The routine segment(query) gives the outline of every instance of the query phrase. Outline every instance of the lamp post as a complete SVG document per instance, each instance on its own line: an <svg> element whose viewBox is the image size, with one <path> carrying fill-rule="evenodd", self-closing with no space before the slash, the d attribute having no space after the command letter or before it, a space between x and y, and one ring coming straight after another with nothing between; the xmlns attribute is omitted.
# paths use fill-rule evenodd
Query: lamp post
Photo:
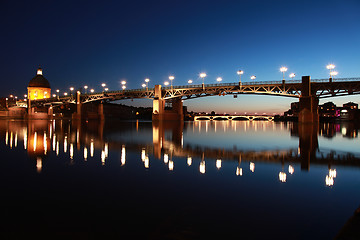
<svg viewBox="0 0 360 240"><path fill-rule="evenodd" d="M146 90L148 90L148 84L150 80L151 79L147 78L145 79L146 85Z"/></svg>
<svg viewBox="0 0 360 240"><path fill-rule="evenodd" d="M200 76L201 79L202 77L202 87L204 91L205 89L204 82L204 78L207 76L206 73L200 73L199 77Z"/></svg>
<svg viewBox="0 0 360 240"><path fill-rule="evenodd" d="M169 84L168 80L167 82L166 80L164 83L165 86L168 86Z"/></svg>
<svg viewBox="0 0 360 240"><path fill-rule="evenodd" d="M173 85L172 87L172 81L173 81L175 77L172 75L168 77L170 78L169 79L171 84L170 85L172 90Z"/></svg>
<svg viewBox="0 0 360 240"><path fill-rule="evenodd" d="M121 80L122 87L123 92L126 88L126 81L124 80L122 82Z"/></svg>
<svg viewBox="0 0 360 240"><path fill-rule="evenodd" d="M219 77L215 80L219 83L223 80L221 79L223 78Z"/></svg>
<svg viewBox="0 0 360 240"><path fill-rule="evenodd" d="M241 75L243 75L244 71L242 70L238 70L237 73L239 76L239 85L241 85Z"/></svg>
<svg viewBox="0 0 360 240"><path fill-rule="evenodd" d="M285 67L281 67L280 69L280 73L281 71L283 75L283 81L285 81L285 73L288 69Z"/></svg>
<svg viewBox="0 0 360 240"><path fill-rule="evenodd" d="M144 82L142 85L142 86L145 90L146 85Z"/></svg>
<svg viewBox="0 0 360 240"><path fill-rule="evenodd" d="M338 72L336 71L331 71L330 73L330 77L333 78L333 76L339 75L338 74Z"/></svg>
<svg viewBox="0 0 360 240"><path fill-rule="evenodd" d="M103 93L104 91L104 87L105 89L106 85L107 84L103 83L101 85L103 88Z"/></svg>
<svg viewBox="0 0 360 240"><path fill-rule="evenodd" d="M86 85L84 86L85 92L86 95L87 93L88 86Z"/></svg>
<svg viewBox="0 0 360 240"><path fill-rule="evenodd" d="M72 97L72 93L74 89L74 87L70 87L69 90L70 88L70 93Z"/></svg>
<svg viewBox="0 0 360 240"><path fill-rule="evenodd" d="M59 98L59 94L60 90L58 89L56 90L57 94L58 99Z"/></svg>
<svg viewBox="0 0 360 240"><path fill-rule="evenodd" d="M335 65L333 64L329 64L325 67L329 70L330 76L331 79L332 75L331 73L335 67Z"/></svg>
<svg viewBox="0 0 360 240"><path fill-rule="evenodd" d="M193 80L189 79L188 82L189 85L193 83Z"/></svg>
<svg viewBox="0 0 360 240"><path fill-rule="evenodd" d="M250 78L251 80L255 80L256 78L255 74L254 76L253 74Z"/></svg>
<svg viewBox="0 0 360 240"><path fill-rule="evenodd" d="M93 93L94 93L94 89L90 89L90 92Z"/></svg>

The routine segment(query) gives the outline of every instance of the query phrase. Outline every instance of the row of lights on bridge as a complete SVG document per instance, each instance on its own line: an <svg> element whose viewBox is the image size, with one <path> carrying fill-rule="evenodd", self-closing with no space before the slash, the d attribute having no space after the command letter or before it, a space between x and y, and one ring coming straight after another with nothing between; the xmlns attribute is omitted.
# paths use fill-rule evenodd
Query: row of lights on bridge
<svg viewBox="0 0 360 240"><path fill-rule="evenodd" d="M336 65L332 64L328 64L326 67L329 71L330 78L334 78L333 77L338 75L338 72L334 70ZM172 88L172 83L175 78L174 74L169 76L169 81L165 81L164 84L166 86L170 85ZM285 80L285 72L287 72L288 68L284 66L283 66L279 69L283 76L283 80ZM149 77L144 79L145 83L142 84L142 87L148 89L148 85L150 81ZM203 72L199 74L199 76L202 80L202 84L204 84L204 80L207 75L207 74ZM244 71L242 70L238 70L237 73L239 76L239 83L241 83L241 77L244 73ZM103 92L105 92L109 90L109 89L104 82L101 85L103 89ZM121 80L122 89L125 90L126 88L126 82L124 79L122 82ZM55 97L59 97L60 90L58 88L56 91L57 94L53 94L52 96ZM296 76L295 73L290 73L289 76L292 80ZM217 77L216 80L219 83L223 80L222 77ZM191 78L186 82L190 85L194 82ZM256 77L256 76L251 74L250 79L255 81ZM74 90L74 87L70 87L69 90L70 90L70 94L71 96ZM83 88L85 89L86 94L89 87L86 84ZM92 87L89 91L90 93L94 93L95 91ZM64 96L68 96L68 92L64 92L63 94ZM27 97L26 93L24 96L24 101ZM10 94L10 98L14 98L14 96ZM15 96L15 99L17 99L17 96Z"/></svg>

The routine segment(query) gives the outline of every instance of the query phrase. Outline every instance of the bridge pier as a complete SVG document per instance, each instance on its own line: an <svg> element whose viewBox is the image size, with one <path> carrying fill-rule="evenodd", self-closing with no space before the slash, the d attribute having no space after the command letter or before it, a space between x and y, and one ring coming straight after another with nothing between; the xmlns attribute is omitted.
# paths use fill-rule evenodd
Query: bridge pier
<svg viewBox="0 0 360 240"><path fill-rule="evenodd" d="M161 85L155 85L154 97L153 104L153 109L152 120L155 121L171 120L174 121L183 121L184 117L183 116L183 105L182 100L179 96L179 98L174 98L170 100L172 104L172 109L170 110L166 110L165 108L165 104L166 100L163 97L162 91L161 89Z"/></svg>
<svg viewBox="0 0 360 240"><path fill-rule="evenodd" d="M82 104L80 100L80 91L77 91L76 94L76 112L72 114L72 119L75 120L81 120L82 116Z"/></svg>
<svg viewBox="0 0 360 240"><path fill-rule="evenodd" d="M318 109L318 105L319 101L315 94L314 95L311 91L311 85L310 76L302 76L302 83L301 94L299 102L299 114L298 119L299 123L315 123L319 121Z"/></svg>

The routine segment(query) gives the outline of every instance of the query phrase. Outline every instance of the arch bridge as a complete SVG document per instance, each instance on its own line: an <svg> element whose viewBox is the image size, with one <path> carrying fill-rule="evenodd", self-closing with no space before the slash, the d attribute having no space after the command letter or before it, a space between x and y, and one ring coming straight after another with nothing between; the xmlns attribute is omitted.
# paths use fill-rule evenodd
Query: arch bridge
<svg viewBox="0 0 360 240"><path fill-rule="evenodd" d="M211 84L189 85L164 87L157 85L153 88L112 91L99 93L87 94L82 94L78 91L76 95L72 96L52 98L31 101L33 105L52 105L68 103L77 104L77 116L81 116L81 104L92 102L108 102L126 99L139 99L144 98L153 100L153 120L183 120L182 103L185 100L202 97L233 95L235 99L239 94L253 94L300 98L300 107L299 122L313 122L318 120L317 108L319 99L324 98L356 94L360 94L360 78L316 79L310 80L310 76L303 76L302 80L282 81L246 82ZM172 106L172 110L165 110L165 103L169 102Z"/></svg>

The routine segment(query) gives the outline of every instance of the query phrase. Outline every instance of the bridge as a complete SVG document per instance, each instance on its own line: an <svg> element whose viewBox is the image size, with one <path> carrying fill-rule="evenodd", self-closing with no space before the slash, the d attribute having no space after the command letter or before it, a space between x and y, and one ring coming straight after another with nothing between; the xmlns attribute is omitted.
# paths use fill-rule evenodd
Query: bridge
<svg viewBox="0 0 360 240"><path fill-rule="evenodd" d="M195 116L194 119L196 121L203 120L207 120L211 121L216 120L251 120L249 121L256 120L265 120L272 121L274 118L274 116L262 115L231 115L233 116L227 115L216 115L212 116L206 115L198 115L200 116Z"/></svg>
<svg viewBox="0 0 360 240"><path fill-rule="evenodd" d="M310 76L303 76L302 80L258 82L247 82L212 84L191 85L163 87L156 84L154 88L112 91L89 94L83 94L79 91L73 96L59 97L29 101L28 107L30 112L31 106L45 105L52 106L54 105L68 103L77 105L77 111L74 118L81 118L81 105L92 102L109 102L127 99L139 99L144 98L153 100L153 120L183 120L183 113L182 109L183 101L189 99L212 96L217 96L232 95L236 98L240 94L253 94L277 96L299 98L300 105L299 122L318 122L318 116L317 107L320 98L326 98L338 96L351 95L360 93L360 78L316 79L310 80ZM165 110L165 102L172 106L172 110ZM103 113L100 105L99 110L99 114Z"/></svg>

